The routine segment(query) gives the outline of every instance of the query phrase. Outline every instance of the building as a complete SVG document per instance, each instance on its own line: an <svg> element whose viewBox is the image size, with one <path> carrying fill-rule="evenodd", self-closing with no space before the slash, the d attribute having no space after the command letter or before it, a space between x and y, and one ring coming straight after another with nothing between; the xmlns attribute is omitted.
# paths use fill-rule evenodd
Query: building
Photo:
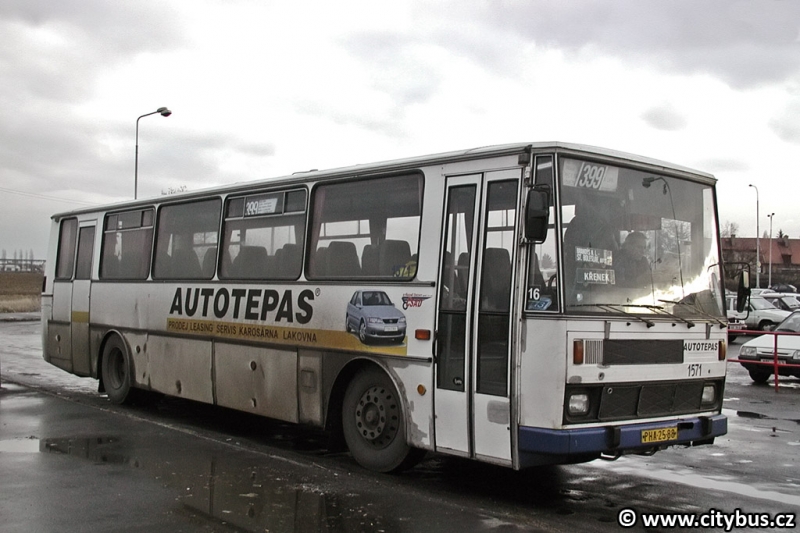
<svg viewBox="0 0 800 533"><path fill-rule="evenodd" d="M800 287L800 239L791 239L784 237L770 239L762 237L758 244L761 258L760 287L767 287L770 279L770 261L771 263L771 278L772 284L785 283ZM742 263L749 263L752 276L751 284L755 286L756 260L756 238L744 238L733 236L721 238L722 257L726 267L726 284L730 289L737 273L742 267Z"/></svg>

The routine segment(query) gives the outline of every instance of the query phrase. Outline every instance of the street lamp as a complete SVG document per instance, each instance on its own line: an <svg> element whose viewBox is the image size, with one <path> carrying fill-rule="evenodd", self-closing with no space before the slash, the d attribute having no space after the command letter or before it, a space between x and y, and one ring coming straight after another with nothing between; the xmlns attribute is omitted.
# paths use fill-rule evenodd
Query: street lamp
<svg viewBox="0 0 800 533"><path fill-rule="evenodd" d="M770 220L769 241L769 262L768 287L772 286L771 278L772 264L772 233L773 217L775 213L774 212L767 215Z"/></svg>
<svg viewBox="0 0 800 533"><path fill-rule="evenodd" d="M152 115L158 113L165 117L171 116L172 112L166 107L159 107L156 111L142 115L137 118L136 125L136 136L135 167L135 181L134 198L137 199L138 195L138 142L139 120L144 117Z"/></svg>
<svg viewBox="0 0 800 533"><path fill-rule="evenodd" d="M760 289L760 246L759 244L760 238L759 231L760 233L759 218L759 196L758 189L754 184L750 184L747 186L752 187L756 190L757 199L756 208L756 256L756 287Z"/></svg>

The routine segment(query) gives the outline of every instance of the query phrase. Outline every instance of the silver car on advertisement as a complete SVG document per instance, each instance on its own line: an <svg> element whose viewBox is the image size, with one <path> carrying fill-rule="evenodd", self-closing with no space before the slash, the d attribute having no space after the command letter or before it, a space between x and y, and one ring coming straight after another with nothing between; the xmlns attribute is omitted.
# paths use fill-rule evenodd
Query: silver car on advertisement
<svg viewBox="0 0 800 533"><path fill-rule="evenodd" d="M362 343L366 344L373 341L383 341L395 343L402 343L406 335L406 316L396 308L386 293L379 290L358 290L353 295L347 306L346 319L346 330L350 332L355 331Z"/></svg>

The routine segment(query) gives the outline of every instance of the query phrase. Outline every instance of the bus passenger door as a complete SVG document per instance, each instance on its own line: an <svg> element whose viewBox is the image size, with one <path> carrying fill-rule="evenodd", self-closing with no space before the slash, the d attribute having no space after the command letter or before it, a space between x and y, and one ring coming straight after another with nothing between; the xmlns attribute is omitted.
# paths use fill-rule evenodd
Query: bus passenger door
<svg viewBox="0 0 800 533"><path fill-rule="evenodd" d="M477 246L477 219L475 215L482 178L481 174L471 176L449 177L447 181L447 197L442 239L443 254L440 269L436 342L435 437L436 450L471 457L471 404L468 392L470 388L471 348L471 315L469 311L473 306L473 288L474 252Z"/></svg>
<svg viewBox="0 0 800 533"><path fill-rule="evenodd" d="M505 465L511 465L512 429L510 393L511 361L511 317L515 256L518 246L517 224L518 192L520 185L521 169L486 173L481 208L479 251L476 264L475 280L474 323L472 334L474 351L473 372L473 419L474 457Z"/></svg>
<svg viewBox="0 0 800 533"><path fill-rule="evenodd" d="M73 365L73 372L80 375L90 375L89 322L91 279L95 233L95 222L91 220L90 225L83 222L79 229L74 280L72 284L71 313L71 349Z"/></svg>
<svg viewBox="0 0 800 533"><path fill-rule="evenodd" d="M436 446L439 451L505 464L511 463L510 352L510 317L514 256L517 247L516 222L517 198L521 170L515 169L478 175L448 178L446 207L443 231L443 254L440 267L439 306L437 321L435 415Z"/></svg>

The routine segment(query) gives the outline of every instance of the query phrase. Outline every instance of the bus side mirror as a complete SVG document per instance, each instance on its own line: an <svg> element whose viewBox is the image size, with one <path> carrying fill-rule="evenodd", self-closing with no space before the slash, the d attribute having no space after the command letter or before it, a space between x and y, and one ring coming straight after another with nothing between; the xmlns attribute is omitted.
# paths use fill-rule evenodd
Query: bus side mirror
<svg viewBox="0 0 800 533"><path fill-rule="evenodd" d="M544 242L547 236L549 217L549 196L549 187L538 186L528 190L525 217L525 236L528 241Z"/></svg>
<svg viewBox="0 0 800 533"><path fill-rule="evenodd" d="M748 299L750 295L750 288L749 271L743 270L738 277L737 297L736 306L736 310L740 313L744 311Z"/></svg>

